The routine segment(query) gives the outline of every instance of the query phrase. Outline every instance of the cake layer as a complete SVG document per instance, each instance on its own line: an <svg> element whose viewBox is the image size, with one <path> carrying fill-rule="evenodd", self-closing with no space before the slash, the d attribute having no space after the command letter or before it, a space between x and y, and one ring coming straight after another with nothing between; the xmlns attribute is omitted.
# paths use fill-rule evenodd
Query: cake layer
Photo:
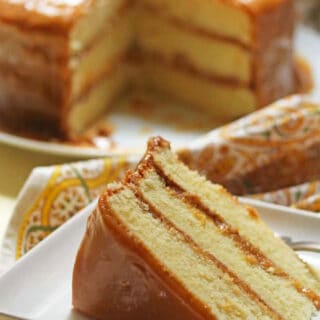
<svg viewBox="0 0 320 320"><path fill-rule="evenodd" d="M175 290L185 297L197 297L198 303L188 298L189 302L193 308L204 315L206 319L278 319L273 315L268 313L267 308L253 299L239 284L235 275L228 273L222 265L207 255L181 231L173 227L162 218L138 201L133 192L125 187L120 187L119 191L115 191L115 195L101 200L100 208L106 224L118 224L119 232L130 241L136 244L140 251L144 253L144 257L151 265L159 277L175 286ZM206 306L203 311L198 305ZM230 313L226 317L226 310Z"/></svg>
<svg viewBox="0 0 320 320"><path fill-rule="evenodd" d="M251 52L238 44L218 38L209 37L204 34L200 34L184 25L182 26L174 20L171 20L161 15L157 12L141 9L139 13L137 21L138 29L138 43L142 51L147 51L155 52L164 56L174 62L185 62L192 65L196 69L215 76L229 79L247 84L250 83L252 74L252 57Z"/></svg>
<svg viewBox="0 0 320 320"><path fill-rule="evenodd" d="M203 177L201 177L195 172L190 170L182 163L177 161L177 157L169 151L168 146L157 146L153 146L152 158L157 168L162 171L168 182L172 181L187 195L198 195L199 201L202 207L223 217L223 220L234 229L238 230L240 236L246 239L255 246L259 248L264 255L277 266L281 266L284 271L294 279L298 280L302 285L301 290L312 299L313 295L305 288L309 288L314 291L317 295L320 295L320 282L318 277L306 264L301 261L293 251L289 250L287 246L282 242L280 238L276 238L273 233L260 219L254 210L241 205L226 192L221 186L212 184ZM320 307L320 298L316 296L315 303Z"/></svg>
<svg viewBox="0 0 320 320"><path fill-rule="evenodd" d="M145 79L146 86L150 87L155 90L172 98L202 110L218 117L230 119L246 114L255 110L257 104L254 92L248 88L235 85L232 83L217 81L213 79L209 79L200 74L196 73L190 70L182 70L182 68L167 63L162 60L144 58L142 64L143 76Z"/></svg>
<svg viewBox="0 0 320 320"><path fill-rule="evenodd" d="M106 24L112 22L119 17L126 13L133 3L129 0L96 0L92 1L84 0L78 0L85 2L91 2L86 5L86 8L77 19L74 23L70 36L70 47L73 54L79 53L87 47L95 38L100 36L104 32Z"/></svg>
<svg viewBox="0 0 320 320"><path fill-rule="evenodd" d="M246 239L242 239L243 243L242 246L233 239L232 235L221 228L219 224L215 222L214 218L206 215L206 213L192 206L192 203L179 194L159 176L155 170L151 167L144 171L145 164L141 163L141 177L132 177L135 192L140 196L147 207L152 208L156 208L165 218L170 220L178 229L182 230L206 252L212 255L217 259L227 265L230 271L239 276L246 284L256 300L264 303L277 318L294 320L309 319L316 309L312 300L310 300L296 289L290 279L274 273L262 266L255 255L244 250Z"/></svg>
<svg viewBox="0 0 320 320"><path fill-rule="evenodd" d="M192 26L200 32L208 33L237 41L250 46L254 40L253 35L253 31L251 23L251 19L248 12L232 1L210 0L192 0L188 1L180 0L173 1L167 0L141 0L142 5L168 16L179 19L187 24Z"/></svg>
<svg viewBox="0 0 320 320"><path fill-rule="evenodd" d="M98 78L107 69L109 69L112 64L121 57L125 57L133 41L133 32L132 27L133 11L128 9L120 14L112 23L108 22L106 24L99 39L79 54L79 55L72 58L70 63L72 71L72 98L75 98L80 95L82 91Z"/></svg>
<svg viewBox="0 0 320 320"><path fill-rule="evenodd" d="M83 93L83 96L79 97L68 106L68 116L65 118L67 122L65 125L68 132L72 132L74 135L80 133L91 124L98 119L99 116L112 106L111 103L122 93L123 93L127 86L129 81L129 71L121 59L113 64L109 70L105 70L105 73L91 85L88 89L88 91Z"/></svg>

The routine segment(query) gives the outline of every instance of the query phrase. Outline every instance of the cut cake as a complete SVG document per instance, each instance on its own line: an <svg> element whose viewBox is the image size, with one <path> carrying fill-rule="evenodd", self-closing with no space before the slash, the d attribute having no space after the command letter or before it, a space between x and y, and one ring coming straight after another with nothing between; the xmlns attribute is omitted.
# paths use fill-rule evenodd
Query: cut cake
<svg viewBox="0 0 320 320"><path fill-rule="evenodd" d="M244 319L310 320L320 307L320 281L317 275L285 244L263 222L255 210L240 204L223 187L213 184L189 169L171 152L168 142L160 138L150 140L147 153L134 172L129 172L122 182L111 184L100 198L98 206L89 218L86 232L75 263L73 282L73 304L76 309L96 319L141 319L217 319L221 320Z"/></svg>
<svg viewBox="0 0 320 320"><path fill-rule="evenodd" d="M0 119L9 127L29 127L47 131L56 137L70 138L80 133L93 122L121 95L128 89L138 85L149 88L217 116L232 119L296 91L293 48L294 15L293 0L86 0L0 0Z"/></svg>

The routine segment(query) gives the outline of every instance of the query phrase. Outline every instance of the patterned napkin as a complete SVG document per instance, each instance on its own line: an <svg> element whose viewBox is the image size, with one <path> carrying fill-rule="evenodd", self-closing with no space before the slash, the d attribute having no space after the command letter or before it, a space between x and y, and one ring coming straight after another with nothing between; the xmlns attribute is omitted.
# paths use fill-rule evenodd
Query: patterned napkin
<svg viewBox="0 0 320 320"><path fill-rule="evenodd" d="M213 181L221 183L237 195L255 194L250 196L261 200L320 213L320 104L313 103L303 96L292 96L223 127L213 131L190 144L187 148L177 151L181 159L191 167L199 171ZM117 157L34 169L21 192L4 240L0 258L0 272L7 268L65 222L86 206L103 191L108 183L120 178L129 169L134 167L139 159L134 155Z"/></svg>

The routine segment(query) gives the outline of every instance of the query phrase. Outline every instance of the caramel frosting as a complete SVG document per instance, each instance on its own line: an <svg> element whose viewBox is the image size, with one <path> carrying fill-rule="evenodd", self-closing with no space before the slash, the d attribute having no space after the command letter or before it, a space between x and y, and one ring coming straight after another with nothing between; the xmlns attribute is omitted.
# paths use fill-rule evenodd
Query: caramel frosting
<svg viewBox="0 0 320 320"><path fill-rule="evenodd" d="M25 0L0 0L0 19L5 21L28 26L31 28L35 28L39 27L57 30L61 28L64 29L72 24L72 22L87 11L94 0ZM270 9L287 0L223 0L228 4L248 11L252 14L258 14Z"/></svg>
<svg viewBox="0 0 320 320"><path fill-rule="evenodd" d="M255 14L259 14L260 12L264 12L273 8L277 6L282 3L288 2L288 0L225 0L226 2L230 2L232 5L241 7L248 10L250 13Z"/></svg>
<svg viewBox="0 0 320 320"><path fill-rule="evenodd" d="M204 318L196 313L174 292L168 287L150 267L139 252L133 249L131 244L115 230L116 226L112 227L103 213L105 205L105 200L102 196L99 205L103 210L97 210L89 217L86 233L77 257L73 277L73 305L80 311L84 311L97 319L145 320L149 319L158 320L166 319L179 320L199 320ZM82 287L85 282L86 286Z"/></svg>
<svg viewBox="0 0 320 320"><path fill-rule="evenodd" d="M13 23L34 29L38 28L42 28L48 31L60 31L72 26L73 21L88 11L93 0L0 0L0 19L9 23Z"/></svg>

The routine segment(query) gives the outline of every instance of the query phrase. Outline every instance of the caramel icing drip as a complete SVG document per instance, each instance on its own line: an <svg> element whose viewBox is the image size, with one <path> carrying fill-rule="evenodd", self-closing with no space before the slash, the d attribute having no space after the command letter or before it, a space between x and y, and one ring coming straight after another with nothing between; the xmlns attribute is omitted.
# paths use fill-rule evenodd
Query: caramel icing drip
<svg viewBox="0 0 320 320"><path fill-rule="evenodd" d="M288 280L297 291L308 298L315 306L320 311L320 298L313 290L304 287L297 281L279 267L272 261L258 248L254 246L251 242L240 235L239 231L226 222L222 216L208 208L201 200L198 196L190 193L171 179L153 159L152 152L158 152L162 149L170 149L170 144L166 141L159 137L158 137L149 141L148 148L149 151L145 157L146 160L140 164L140 175L148 168L154 168L159 176L162 178L166 185L172 192L175 196L181 199L191 206L196 208L210 218L223 234L229 236L246 255L251 263L260 267L267 272L271 274ZM248 208L248 213L251 218L257 219L256 215L252 216L252 211ZM235 201L231 196L230 197L230 201Z"/></svg>

